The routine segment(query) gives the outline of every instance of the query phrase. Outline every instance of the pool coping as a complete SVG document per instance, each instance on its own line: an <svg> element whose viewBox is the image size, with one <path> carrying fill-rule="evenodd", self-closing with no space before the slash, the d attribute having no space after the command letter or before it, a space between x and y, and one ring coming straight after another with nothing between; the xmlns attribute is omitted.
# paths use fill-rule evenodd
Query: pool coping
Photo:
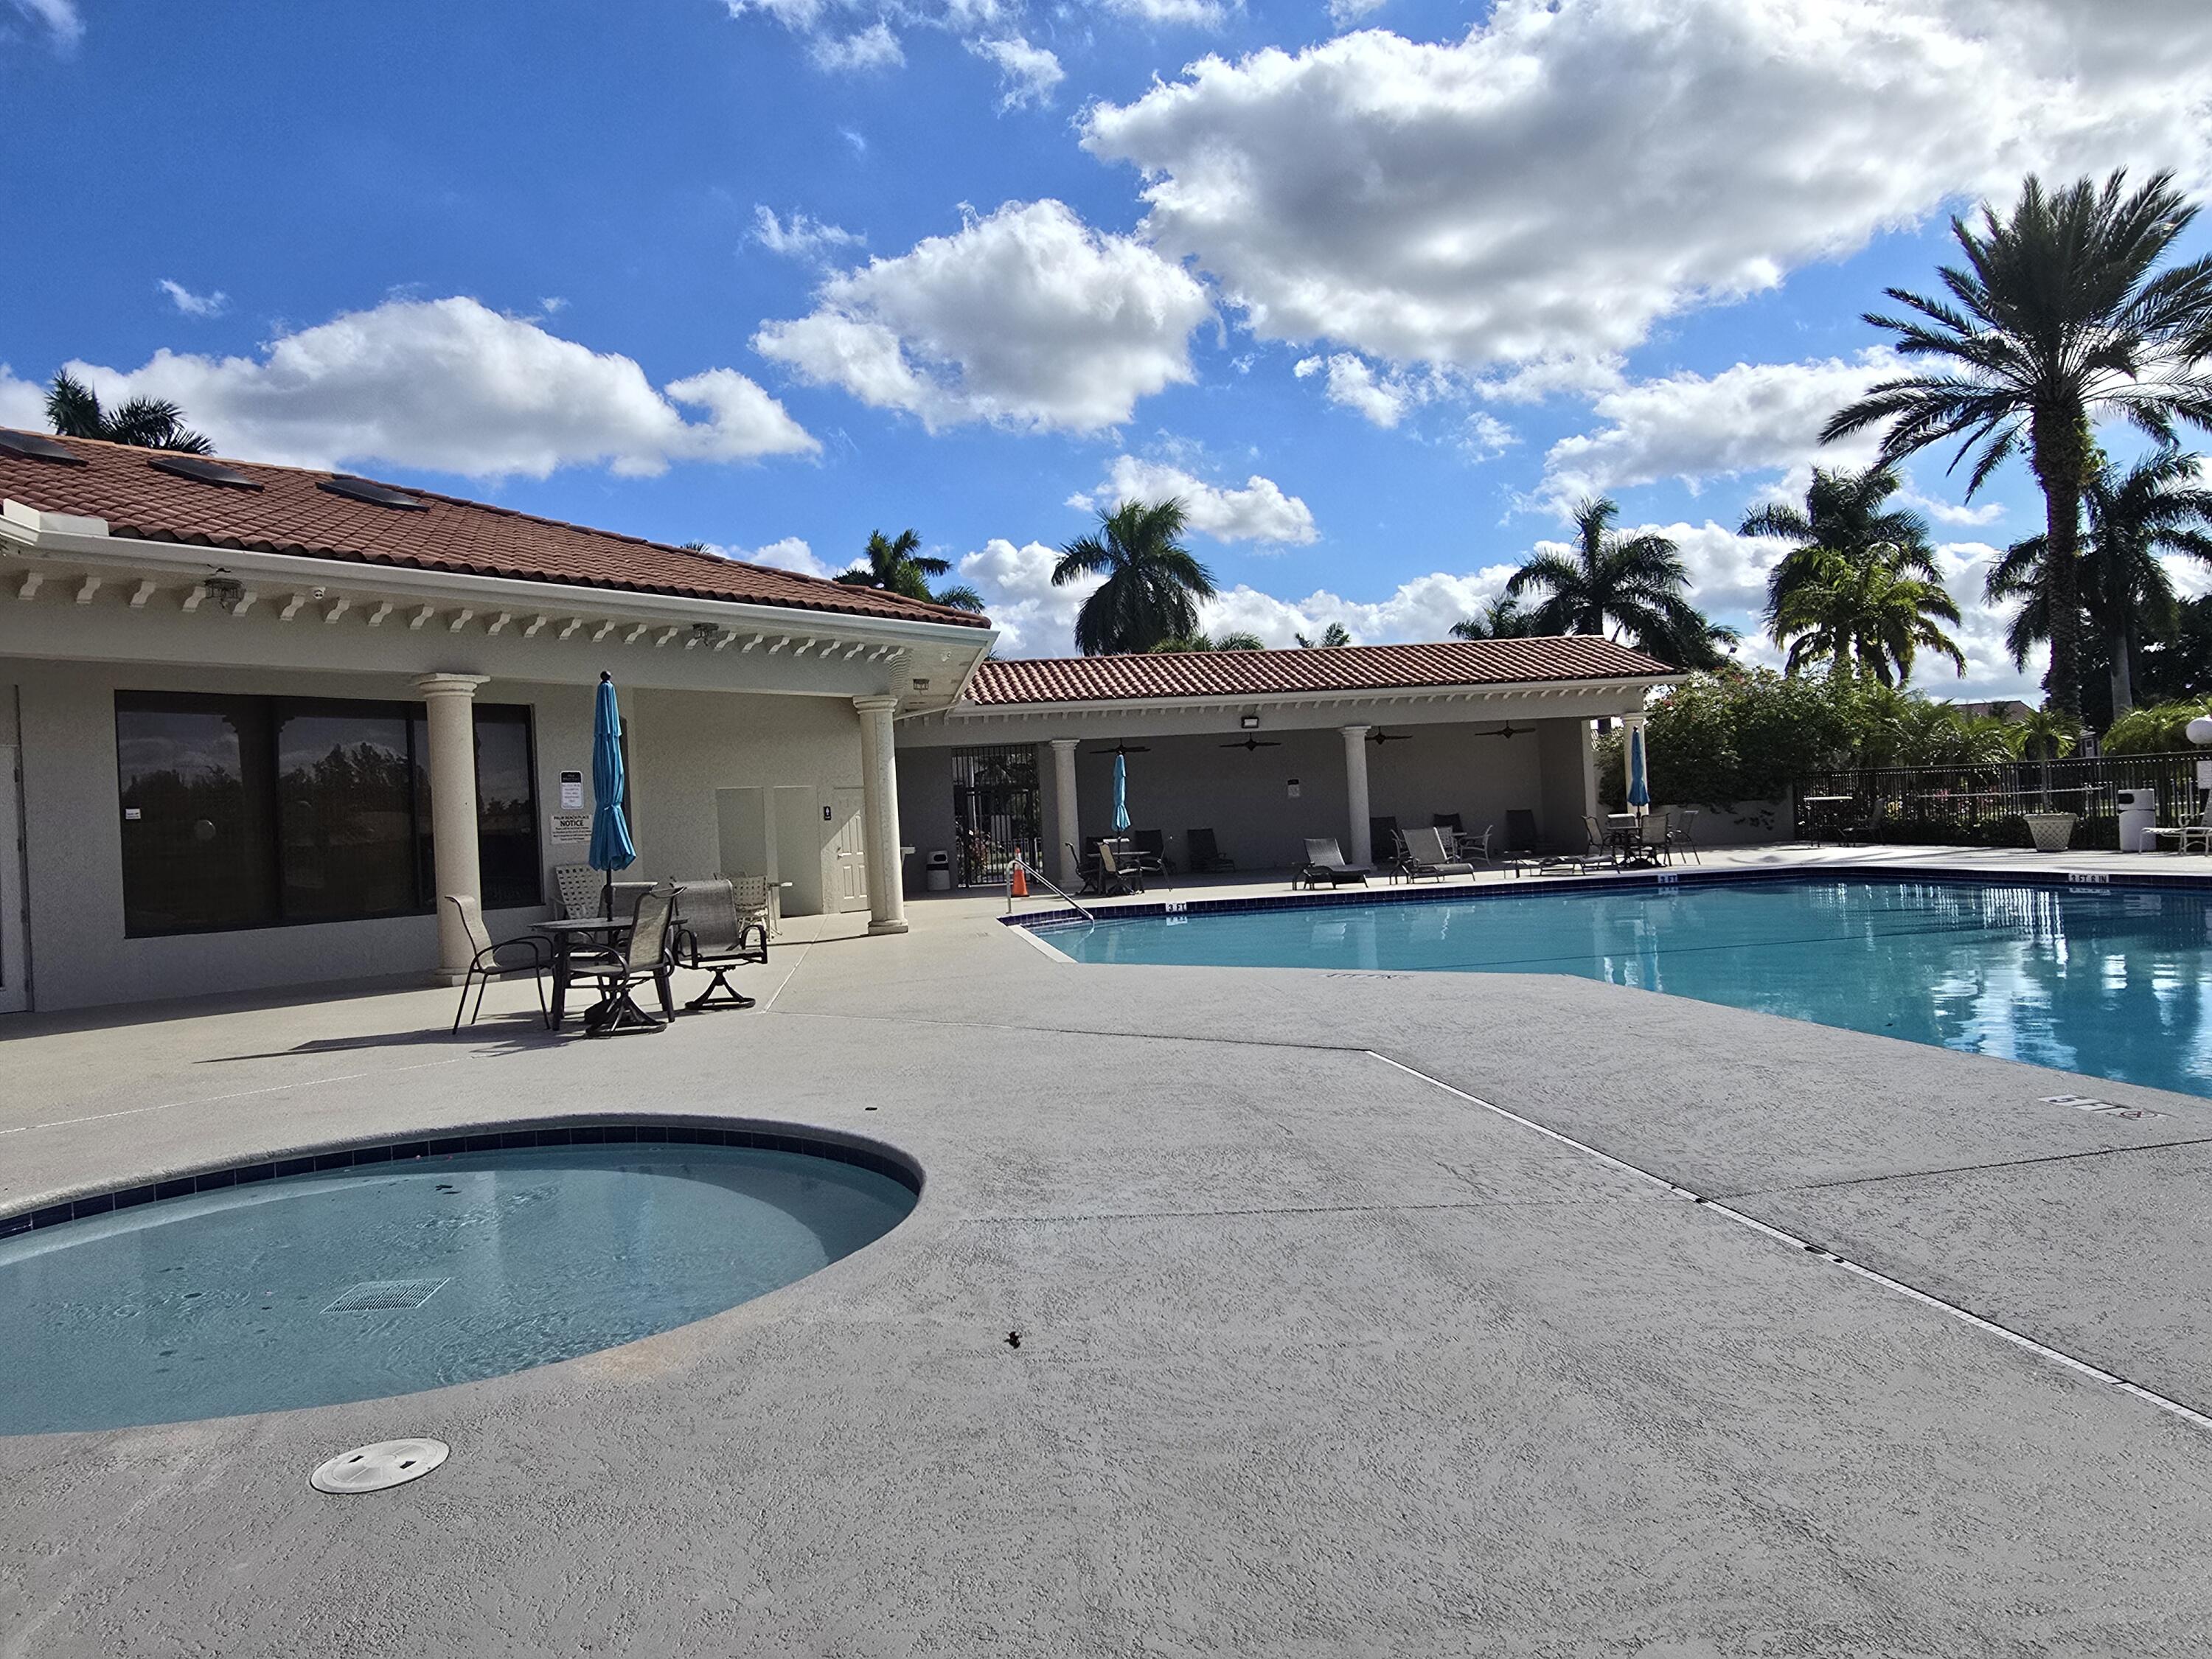
<svg viewBox="0 0 2212 1659"><path fill-rule="evenodd" d="M998 917L1000 925L1028 933L1041 945L1051 933L1121 920L1342 908L1358 905L1432 903L1474 899L1494 902L1567 891L1639 890L1762 882L1836 880L1867 883L1922 882L1975 886L2089 887L2212 892L2212 875L2098 871L1967 870L1944 865L1887 865L1875 868L1808 864L1771 868L1679 868L1485 883L1340 887L1327 890L1213 898L1150 899L1082 910L1062 908Z"/></svg>
<svg viewBox="0 0 2212 1659"><path fill-rule="evenodd" d="M41 1196L0 1216L0 1239L173 1198L339 1169L408 1163L471 1152L548 1146L650 1144L702 1145L797 1152L865 1169L899 1182L920 1200L926 1182L921 1165L904 1152L872 1138L769 1120L599 1112L504 1120L481 1128L398 1135L385 1134L245 1159L234 1158L148 1180L99 1182Z"/></svg>

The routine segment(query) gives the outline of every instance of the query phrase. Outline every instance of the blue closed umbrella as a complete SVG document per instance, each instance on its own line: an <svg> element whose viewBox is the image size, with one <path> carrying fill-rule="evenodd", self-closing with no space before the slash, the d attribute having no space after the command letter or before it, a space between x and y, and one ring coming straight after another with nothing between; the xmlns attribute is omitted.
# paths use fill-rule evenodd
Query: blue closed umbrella
<svg viewBox="0 0 2212 1659"><path fill-rule="evenodd" d="M621 744L621 722L616 690L609 674L603 672L597 690L592 763L594 799L594 812L587 860L589 867L607 872L606 905L611 917L611 872L629 866L637 854L624 816L625 770Z"/></svg>
<svg viewBox="0 0 2212 1659"><path fill-rule="evenodd" d="M1127 802L1127 779L1126 756L1117 752L1115 758L1114 785L1115 828L1118 830L1127 830L1132 826Z"/></svg>
<svg viewBox="0 0 2212 1659"><path fill-rule="evenodd" d="M1632 726L1627 732L1627 803L1632 809L1640 813L1647 810L1651 803L1648 781L1644 728Z"/></svg>

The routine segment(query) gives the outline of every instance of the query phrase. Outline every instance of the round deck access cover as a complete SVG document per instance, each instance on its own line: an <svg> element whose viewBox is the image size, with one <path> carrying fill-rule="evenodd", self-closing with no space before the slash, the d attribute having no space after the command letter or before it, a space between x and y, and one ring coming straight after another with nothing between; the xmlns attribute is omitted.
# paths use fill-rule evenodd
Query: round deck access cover
<svg viewBox="0 0 2212 1659"><path fill-rule="evenodd" d="M322 1492L343 1495L379 1491L415 1480L441 1467L451 1452L447 1443L433 1438L406 1438L373 1443L335 1456L317 1468L310 1477L310 1486Z"/></svg>

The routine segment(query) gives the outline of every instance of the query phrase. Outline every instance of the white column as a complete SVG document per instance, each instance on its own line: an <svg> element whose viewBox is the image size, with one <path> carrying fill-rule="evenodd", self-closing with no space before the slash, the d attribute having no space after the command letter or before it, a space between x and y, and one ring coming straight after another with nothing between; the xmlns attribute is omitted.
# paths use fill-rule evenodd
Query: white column
<svg viewBox="0 0 2212 1659"><path fill-rule="evenodd" d="M1646 718L1641 712L1623 715L1621 753L1623 770L1622 778L1625 805L1631 773L1632 734L1643 734ZM1647 737L1644 753L1647 787L1649 784L1650 758Z"/></svg>
<svg viewBox="0 0 2212 1659"><path fill-rule="evenodd" d="M1345 748L1349 835L1346 846L1347 861L1353 866L1364 866L1372 862L1366 741L1370 727L1363 724L1340 728Z"/></svg>
<svg viewBox="0 0 2212 1659"><path fill-rule="evenodd" d="M1583 815L1595 819L1601 810L1595 738L1591 721L1585 719L1575 722L1580 737L1577 761L1582 781Z"/></svg>
<svg viewBox="0 0 2212 1659"><path fill-rule="evenodd" d="M455 672L419 675L414 684L426 703L430 798L440 965L436 977L447 984L461 982L473 955L473 946L447 896L461 895L482 901L473 715L474 696L487 677Z"/></svg>
<svg viewBox="0 0 2212 1659"><path fill-rule="evenodd" d="M1054 788L1054 831L1057 846L1053 862L1057 870L1059 884L1072 893L1081 882L1078 866L1081 844L1075 759L1079 739L1054 739L1049 741L1053 754Z"/></svg>
<svg viewBox="0 0 2212 1659"><path fill-rule="evenodd" d="M898 699L883 695L854 698L861 722L863 809L866 833L866 859L872 917L869 931L872 935L908 932L905 918L892 716Z"/></svg>

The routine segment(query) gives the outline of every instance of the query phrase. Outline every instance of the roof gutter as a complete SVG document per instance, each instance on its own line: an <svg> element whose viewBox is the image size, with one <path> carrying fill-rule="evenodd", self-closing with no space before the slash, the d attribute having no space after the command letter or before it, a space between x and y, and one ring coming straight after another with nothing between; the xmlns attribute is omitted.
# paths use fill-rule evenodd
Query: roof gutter
<svg viewBox="0 0 2212 1659"><path fill-rule="evenodd" d="M423 569L412 566L112 537L100 520L39 512L9 500L0 515L0 553L20 550L107 564L149 567L203 577L216 568L270 582L309 582L369 592L508 602L515 608L565 614L582 610L635 617L673 617L713 622L732 630L792 633L808 629L865 637L872 642L975 653L969 677L999 638L994 628L648 592L617 588Z"/></svg>

